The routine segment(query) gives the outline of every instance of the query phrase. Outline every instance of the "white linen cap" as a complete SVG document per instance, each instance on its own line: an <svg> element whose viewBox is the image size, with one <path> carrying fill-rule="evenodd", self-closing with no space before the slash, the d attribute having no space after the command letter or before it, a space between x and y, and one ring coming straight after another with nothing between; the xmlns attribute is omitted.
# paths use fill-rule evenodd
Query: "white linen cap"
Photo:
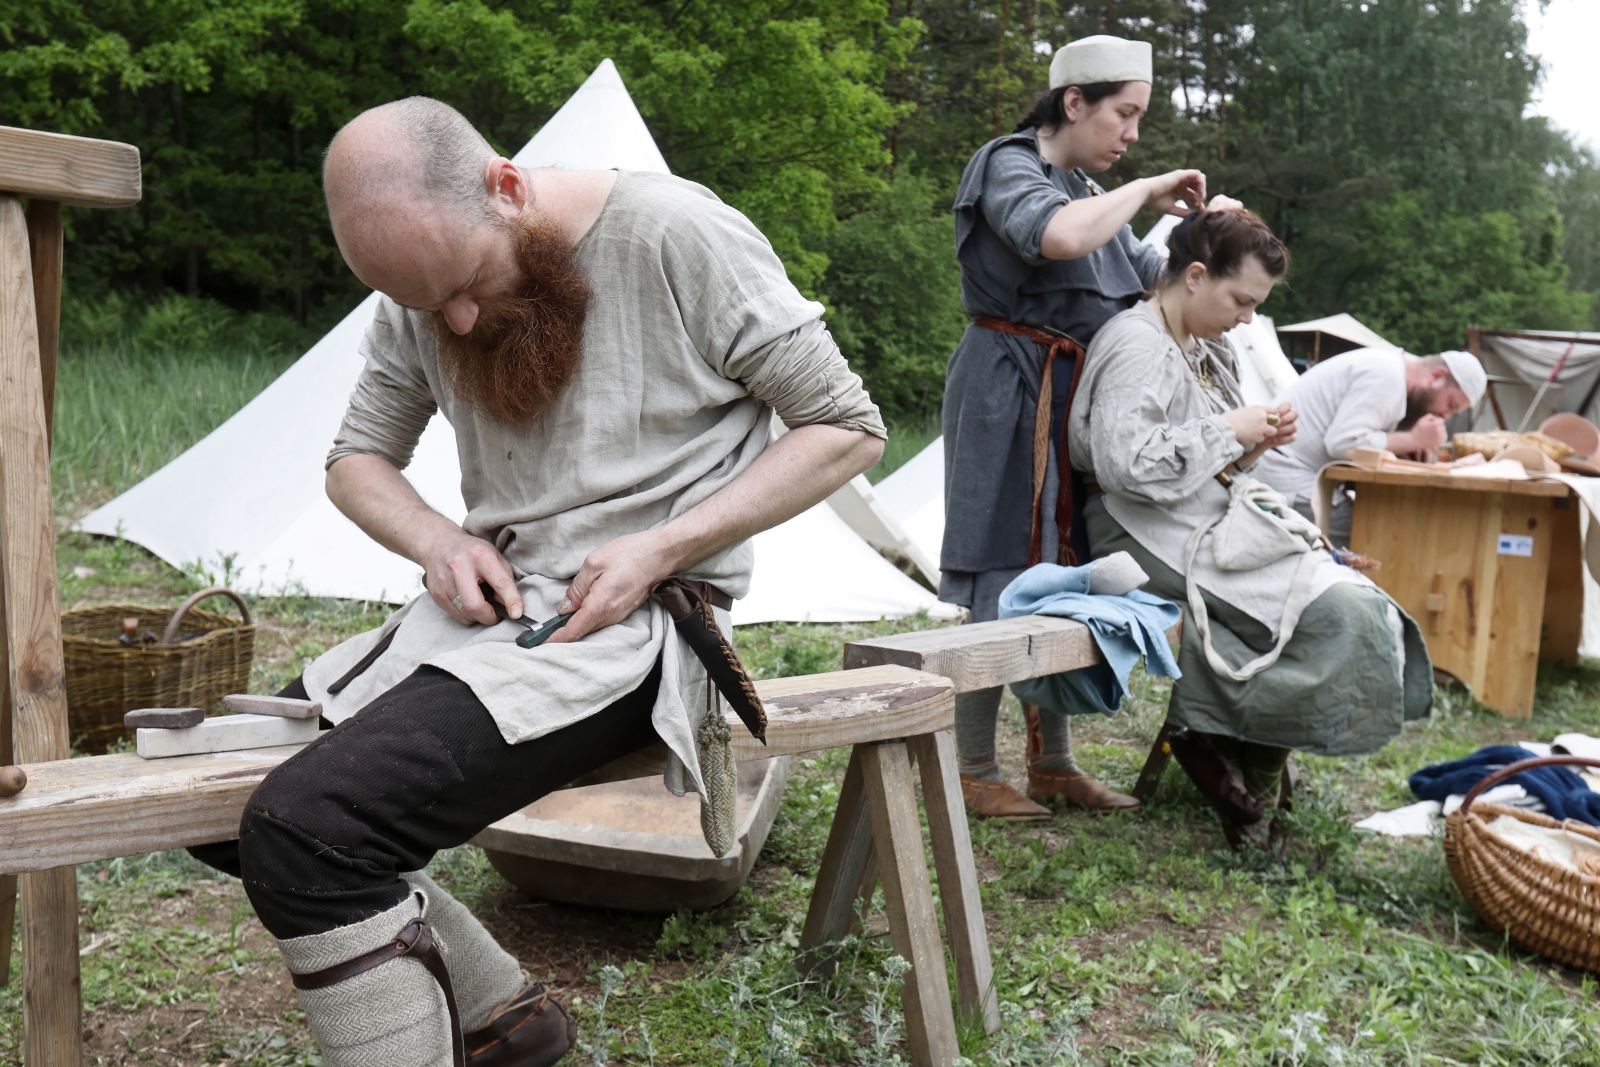
<svg viewBox="0 0 1600 1067"><path fill-rule="evenodd" d="M1146 42L1129 40L1107 35L1094 35L1068 44L1056 51L1050 67L1049 84L1051 89L1067 86L1129 81L1153 82L1152 45Z"/></svg>
<svg viewBox="0 0 1600 1067"><path fill-rule="evenodd" d="M1456 350L1439 353L1456 383L1474 407L1480 402L1486 390L1487 380L1486 373L1480 361L1469 352Z"/></svg>

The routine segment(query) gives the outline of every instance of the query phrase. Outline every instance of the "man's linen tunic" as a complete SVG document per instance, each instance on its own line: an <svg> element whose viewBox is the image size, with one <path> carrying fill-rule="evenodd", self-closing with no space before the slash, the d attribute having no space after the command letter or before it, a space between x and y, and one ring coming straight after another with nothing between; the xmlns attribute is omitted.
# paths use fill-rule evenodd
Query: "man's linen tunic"
<svg viewBox="0 0 1600 1067"><path fill-rule="evenodd" d="M1224 343L1199 340L1192 354L1182 352L1153 308L1142 302L1109 322L1095 338L1071 413L1071 449L1074 465L1093 476L1102 490L1085 508L1094 556L1128 550L1152 578L1145 591L1179 602L1185 612L1180 668L1168 712L1169 721L1192 729L1329 756L1371 754L1398 734L1403 721L1426 716L1433 702L1431 665L1421 632L1381 589L1321 551L1310 582L1311 599L1277 661L1246 682L1236 682L1213 671L1203 654L1186 599L1185 547L1195 528L1226 510L1230 496L1214 476L1246 451L1222 414L1243 406L1234 351ZM1216 564L1209 535L1197 551L1192 570L1205 602L1215 649L1236 668L1274 646L1301 556L1293 555L1256 570L1226 571Z"/></svg>
<svg viewBox="0 0 1600 1067"><path fill-rule="evenodd" d="M821 423L886 436L881 417L819 320L823 309L797 292L769 244L748 220L699 185L667 176L622 171L598 219L576 247L576 259L595 292L585 325L581 365L557 400L526 427L496 422L451 395L424 314L383 299L361 347L366 362L327 464L355 453L375 454L404 469L432 413L441 410L456 432L468 532L494 543L513 567L530 617L549 618L587 554L616 537L658 527L703 501L745 471L771 440L770 411L791 427ZM592 715L638 687L659 659L664 671L652 723L700 787L694 731L707 705L706 676L658 603L648 601L623 621L574 642L517 648L518 625L465 626L453 621L425 592L401 609L383 628L351 639L322 656L304 672L307 691L337 723L427 663L464 680L489 710L507 743L523 743ZM748 591L754 549L744 541L683 571L738 598ZM389 650L336 697L326 690L394 626L400 627Z"/></svg>
<svg viewBox="0 0 1600 1067"><path fill-rule="evenodd" d="M1398 349L1363 348L1321 361L1293 383L1275 402L1288 401L1298 413L1298 436L1292 444L1266 452L1254 474L1292 502L1311 501L1316 474L1328 463L1345 460L1348 452L1357 447L1386 448L1388 433L1396 429L1406 415L1407 395L1404 354Z"/></svg>

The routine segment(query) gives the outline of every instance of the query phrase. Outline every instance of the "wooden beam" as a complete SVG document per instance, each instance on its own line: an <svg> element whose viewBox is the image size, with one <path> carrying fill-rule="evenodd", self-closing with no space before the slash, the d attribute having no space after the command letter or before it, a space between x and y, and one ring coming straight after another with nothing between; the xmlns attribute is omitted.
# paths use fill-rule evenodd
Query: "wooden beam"
<svg viewBox="0 0 1600 1067"><path fill-rule="evenodd" d="M4 681L9 695L15 753L19 762L65 760L69 753L68 730L50 486L49 445L43 406L30 251L25 215L17 197L0 195L0 602L6 663ZM82 1061L81 1006L78 962L76 878L73 868L48 864L21 879L25 1062L28 1067L79 1067ZM0 143L0 170L11 163Z"/></svg>
<svg viewBox="0 0 1600 1067"><path fill-rule="evenodd" d="M1069 619L1046 616L1025 617L908 633L849 643L845 645L844 664L847 670L891 663L951 679L958 694L1088 666L1104 662L1086 625ZM1169 642L1176 643L1181 632L1181 624L1168 631Z"/></svg>
<svg viewBox="0 0 1600 1067"><path fill-rule="evenodd" d="M63 204L88 207L120 207L137 203L142 196L139 148L122 143L0 125L0 192L50 200Z"/></svg>
<svg viewBox="0 0 1600 1067"><path fill-rule="evenodd" d="M129 753L25 765L29 785L15 797L0 799L0 875L232 839L245 803L267 773L300 750L298 745L277 748L146 760ZM755 742L730 710L725 712L735 736L734 752L739 762L952 729L954 694L947 680L893 666L871 670L765 681L756 683L768 712L768 747ZM571 784L582 785L658 775L665 769L665 747L657 745Z"/></svg>
<svg viewBox="0 0 1600 1067"><path fill-rule="evenodd" d="M64 247L64 238L60 202L35 198L29 201L26 216L29 237L47 441L53 441L53 420L57 370Z"/></svg>

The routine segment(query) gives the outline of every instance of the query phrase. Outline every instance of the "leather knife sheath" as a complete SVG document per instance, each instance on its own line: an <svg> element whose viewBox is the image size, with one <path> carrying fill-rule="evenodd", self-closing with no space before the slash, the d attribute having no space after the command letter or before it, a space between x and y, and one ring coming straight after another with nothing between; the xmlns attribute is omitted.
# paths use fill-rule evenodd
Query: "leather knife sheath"
<svg viewBox="0 0 1600 1067"><path fill-rule="evenodd" d="M688 644L704 666L711 680L755 738L766 745L766 718L763 706L752 680L740 661L731 643L719 628L711 605L696 587L701 584L674 577L658 583L652 590L652 596L659 600L673 620L678 633Z"/></svg>

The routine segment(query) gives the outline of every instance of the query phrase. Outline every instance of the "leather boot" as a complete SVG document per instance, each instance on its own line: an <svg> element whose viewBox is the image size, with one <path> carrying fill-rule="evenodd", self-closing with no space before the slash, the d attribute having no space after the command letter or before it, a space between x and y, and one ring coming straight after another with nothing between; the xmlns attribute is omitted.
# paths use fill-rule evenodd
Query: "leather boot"
<svg viewBox="0 0 1600 1067"><path fill-rule="evenodd" d="M1258 822L1264 817L1264 808L1249 795L1239 770L1228 763L1201 735L1189 730L1177 730L1168 736L1173 755L1204 797L1221 815L1224 821L1248 826Z"/></svg>
<svg viewBox="0 0 1600 1067"><path fill-rule="evenodd" d="M1015 821L1039 821L1051 818L1050 810L1030 800L1004 781L997 782L962 774L959 777L965 803L977 816Z"/></svg>
<svg viewBox="0 0 1600 1067"><path fill-rule="evenodd" d="M1098 813L1118 811L1137 811L1141 805L1137 798L1116 792L1080 770L1068 770L1030 765L1027 795L1031 800L1042 801L1058 797L1070 806Z"/></svg>
<svg viewBox="0 0 1600 1067"><path fill-rule="evenodd" d="M551 1067L572 1047L576 1037L576 1024L557 1001L547 993L542 983L533 983L495 1013L484 1027L466 1035L465 1042L468 1067Z"/></svg>

